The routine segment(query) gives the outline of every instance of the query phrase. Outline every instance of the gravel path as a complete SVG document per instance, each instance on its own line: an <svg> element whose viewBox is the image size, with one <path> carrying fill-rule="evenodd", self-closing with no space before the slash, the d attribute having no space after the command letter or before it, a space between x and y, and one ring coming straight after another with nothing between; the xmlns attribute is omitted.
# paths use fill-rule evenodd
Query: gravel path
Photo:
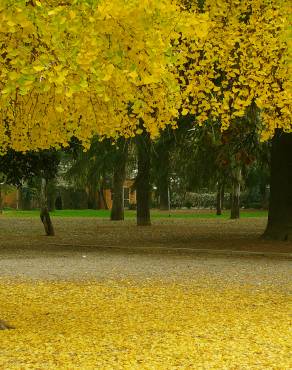
<svg viewBox="0 0 292 370"><path fill-rule="evenodd" d="M51 279L95 279L99 280L112 279L161 279L170 281L197 280L203 284L211 279L223 282L234 282L259 286L276 285L280 287L291 284L291 260L278 258L231 256L189 253L178 248L192 248L252 250L284 251L291 252L291 243L266 243L258 239L265 225L265 219L246 219L234 222L227 220L157 220L152 227L137 228L132 220L121 223L94 219L54 219L58 236L52 238L42 237L43 229L37 218L15 219L1 218L0 223L0 278Z"/></svg>
<svg viewBox="0 0 292 370"><path fill-rule="evenodd" d="M171 281L179 281L187 279L196 280L203 282L212 279L228 283L233 282L241 284L250 284L259 286L268 285L274 285L285 286L290 283L292 274L291 261L284 259L276 259L256 257L236 257L187 255L145 254L105 251L92 252L85 254L79 252L67 254L52 254L44 257L37 255L13 257L5 257L0 259L0 276L35 279L71 279L95 279L99 280L110 279L159 279Z"/></svg>

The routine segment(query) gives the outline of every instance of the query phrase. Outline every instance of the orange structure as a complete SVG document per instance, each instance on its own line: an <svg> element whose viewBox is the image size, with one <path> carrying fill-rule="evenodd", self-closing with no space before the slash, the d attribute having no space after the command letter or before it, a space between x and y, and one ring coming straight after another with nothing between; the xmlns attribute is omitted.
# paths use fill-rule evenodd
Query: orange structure
<svg viewBox="0 0 292 370"><path fill-rule="evenodd" d="M136 191L132 189L134 182L135 181L131 179L127 179L126 181L125 179L123 190L124 188L124 206L125 208L129 208L131 206L135 206L136 204ZM104 192L104 197L106 201L107 206L110 210L112 207L112 193L111 189L105 189Z"/></svg>

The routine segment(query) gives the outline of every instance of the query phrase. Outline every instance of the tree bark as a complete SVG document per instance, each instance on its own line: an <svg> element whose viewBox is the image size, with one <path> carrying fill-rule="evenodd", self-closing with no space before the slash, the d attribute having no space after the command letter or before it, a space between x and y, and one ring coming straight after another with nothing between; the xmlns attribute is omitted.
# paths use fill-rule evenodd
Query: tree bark
<svg viewBox="0 0 292 370"><path fill-rule="evenodd" d="M285 133L280 130L277 130L272 141L271 158L271 169L270 196L268 222L263 238L267 239L287 241L292 239L292 133Z"/></svg>
<svg viewBox="0 0 292 370"><path fill-rule="evenodd" d="M237 168L234 173L233 181L232 185L231 204L231 214L230 218L233 219L238 219L240 216L240 191L241 173L241 169Z"/></svg>
<svg viewBox="0 0 292 370"><path fill-rule="evenodd" d="M224 200L224 184L219 182L217 186L216 206L216 215L222 215L223 204Z"/></svg>
<svg viewBox="0 0 292 370"><path fill-rule="evenodd" d="M149 134L144 133L144 134L137 137L136 146L137 144L138 166L138 172L135 183L136 190L137 204L137 226L146 226L151 225L150 212L150 197L151 195L150 190L150 179L151 157L151 140Z"/></svg>
<svg viewBox="0 0 292 370"><path fill-rule="evenodd" d="M54 236L55 234L48 209L47 202L47 182L45 178L42 178L41 183L41 203L40 218L44 226L45 232L47 236Z"/></svg>
<svg viewBox="0 0 292 370"><path fill-rule="evenodd" d="M121 146L117 149L117 156L115 161L115 165L113 177L113 200L111 212L111 220L114 221L124 220L124 184L126 176L126 168L128 153L128 142L124 140L120 140L122 141L118 144Z"/></svg>

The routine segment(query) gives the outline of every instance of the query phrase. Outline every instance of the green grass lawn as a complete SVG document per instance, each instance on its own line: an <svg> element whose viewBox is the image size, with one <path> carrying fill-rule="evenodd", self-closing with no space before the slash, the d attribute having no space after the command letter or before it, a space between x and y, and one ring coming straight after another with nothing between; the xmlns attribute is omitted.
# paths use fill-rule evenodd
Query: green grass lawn
<svg viewBox="0 0 292 370"><path fill-rule="evenodd" d="M224 211L222 216L216 216L215 210L171 210L171 212L166 211L152 210L151 215L152 218L182 218L180 219L189 218L221 218L226 219L230 217L230 211L228 210ZM110 210L93 210L87 209L85 210L60 210L51 212L52 217L87 217L110 218ZM5 217L39 217L39 211L37 210L30 211L12 210L4 210L3 215ZM267 211L259 210L241 210L241 217L267 217ZM136 211L126 210L125 215L126 218L136 218Z"/></svg>

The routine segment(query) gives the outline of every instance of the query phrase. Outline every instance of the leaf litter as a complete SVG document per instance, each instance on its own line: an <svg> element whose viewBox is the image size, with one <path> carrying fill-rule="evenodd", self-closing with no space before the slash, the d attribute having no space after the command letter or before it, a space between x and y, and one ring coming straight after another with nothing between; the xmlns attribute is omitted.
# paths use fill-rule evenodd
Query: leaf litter
<svg viewBox="0 0 292 370"><path fill-rule="evenodd" d="M278 291L271 287L241 286L233 284L223 286L216 280L169 282L151 279L144 282L132 280L85 281L81 282L59 281L21 281L0 279L0 311L17 329L0 332L0 368L11 369L187 369L290 369L292 364L289 355L291 351L291 340L288 291Z"/></svg>
<svg viewBox="0 0 292 370"><path fill-rule="evenodd" d="M41 229L37 220L14 220L10 230L3 218L0 240L0 318L13 325L16 329L0 331L0 369L189 369L276 369L283 370L292 368L291 357L291 266L289 260L269 258L246 258L172 253L138 252L134 247L165 246L189 246L206 245L210 247L231 244L256 248L262 243L256 239L264 225L263 221L244 220L237 223L208 221L185 222L159 221L152 228L137 229L131 221L122 224L91 220L56 220L58 235L53 239L37 236ZM101 246L128 246L130 239L133 252L103 250ZM268 249L287 248L282 244L264 244ZM68 247L57 245L67 243Z"/></svg>

